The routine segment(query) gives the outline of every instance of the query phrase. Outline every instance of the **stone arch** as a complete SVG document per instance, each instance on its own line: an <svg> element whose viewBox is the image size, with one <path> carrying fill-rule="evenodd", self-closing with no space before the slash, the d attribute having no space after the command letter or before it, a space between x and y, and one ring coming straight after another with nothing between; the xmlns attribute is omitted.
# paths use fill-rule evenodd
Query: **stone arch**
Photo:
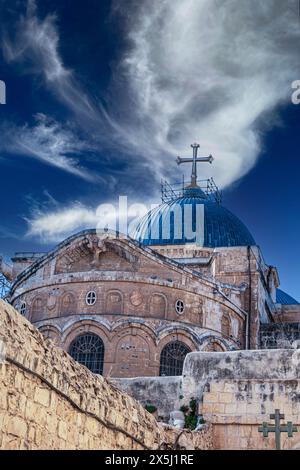
<svg viewBox="0 0 300 470"><path fill-rule="evenodd" d="M141 324L128 322L113 329L112 345L113 357L113 361L111 366L112 374L119 377L146 376L152 376L157 375L157 365L155 361L156 342L152 330Z"/></svg>
<svg viewBox="0 0 300 470"><path fill-rule="evenodd" d="M154 318L166 318L167 304L167 299L164 294L159 293L155 293L151 295L149 302L149 315Z"/></svg>
<svg viewBox="0 0 300 470"><path fill-rule="evenodd" d="M77 308L75 295L71 292L67 292L62 296L60 304L60 316L62 316L76 314Z"/></svg>
<svg viewBox="0 0 300 470"><path fill-rule="evenodd" d="M152 338L153 344L157 344L156 338L156 334L154 329L151 325L138 320L139 319L123 319L123 318L118 320L113 324L112 328L112 332L115 336L117 334L120 338L124 333L126 331L139 330L143 330L144 334Z"/></svg>
<svg viewBox="0 0 300 470"><path fill-rule="evenodd" d="M222 337L214 335L210 333L206 333L202 335L201 334L200 341L201 344L200 351L213 352L218 352L227 351L231 349L231 345L227 340Z"/></svg>
<svg viewBox="0 0 300 470"><path fill-rule="evenodd" d="M31 307L31 320L33 323L39 321L43 319L44 315L45 301L43 297L39 296L34 298Z"/></svg>
<svg viewBox="0 0 300 470"><path fill-rule="evenodd" d="M105 309L105 313L108 314L122 314L123 312L123 304L124 304L122 291L117 290L109 290L106 297Z"/></svg>
<svg viewBox="0 0 300 470"><path fill-rule="evenodd" d="M64 332L61 340L63 349L68 351L71 344L77 336L87 333L93 333L98 336L101 337L104 342L105 347L110 341L110 337L109 333L104 325L95 321L91 320L78 320L68 327Z"/></svg>
<svg viewBox="0 0 300 470"><path fill-rule="evenodd" d="M193 351L198 351L200 348L200 343L198 335L191 328L187 326L181 325L180 327L176 326L168 326L161 329L158 334L158 338L157 338L160 349L161 350L164 345L173 340L178 340L183 342Z"/></svg>
<svg viewBox="0 0 300 470"><path fill-rule="evenodd" d="M211 339L205 342L201 348L201 351L208 352L225 352L227 349L223 343L222 342L215 338L211 338Z"/></svg>
<svg viewBox="0 0 300 470"><path fill-rule="evenodd" d="M49 339L55 343L57 345L59 344L60 340L60 331L55 326L51 325L44 325L38 328L40 332L44 337L45 339Z"/></svg>
<svg viewBox="0 0 300 470"><path fill-rule="evenodd" d="M221 331L222 335L227 336L225 337L230 337L231 333L231 323L230 316L226 313L224 314L223 315L221 321Z"/></svg>

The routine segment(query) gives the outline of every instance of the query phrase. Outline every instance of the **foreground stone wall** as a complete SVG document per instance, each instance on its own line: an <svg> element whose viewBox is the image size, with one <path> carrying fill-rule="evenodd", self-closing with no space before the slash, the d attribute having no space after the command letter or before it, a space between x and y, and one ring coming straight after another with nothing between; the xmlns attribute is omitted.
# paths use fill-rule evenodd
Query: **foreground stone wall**
<svg viewBox="0 0 300 470"><path fill-rule="evenodd" d="M264 422L274 425L270 417L278 408L285 416L283 423L290 421L298 427L298 432L294 434L293 438L288 438L286 432L281 435L282 449L300 448L300 350L275 350L271 351L244 351L225 353L193 353L188 355L184 366L182 387L185 398L192 395L197 397L199 401L199 412L203 415L204 421L213 424L214 445L215 449L275 449L275 436L272 432L268 438L263 438L262 433L258 433L258 427Z"/></svg>
<svg viewBox="0 0 300 470"><path fill-rule="evenodd" d="M118 385L143 403L147 402L157 406L159 417L167 421L171 410L179 410L182 405L188 405L192 397L198 401L199 414L203 416L204 421L212 426L214 449L275 449L275 434L271 433L268 438L264 438L258 429L264 421L273 426L275 421L270 419L270 415L277 409L286 416L281 424L286 424L289 420L298 427L298 432L294 434L293 438L288 438L286 433L282 433L281 444L282 449L300 448L300 350L280 350L264 351L242 351L218 353L206 353L202 352L189 354L185 361L182 377L155 378L143 378L115 381Z"/></svg>
<svg viewBox="0 0 300 470"><path fill-rule="evenodd" d="M300 382L296 380L274 382L258 380L239 380L237 381L221 381L211 383L203 397L203 403L200 409L205 419L213 424L214 444L216 449L275 449L275 433L270 433L268 438L264 438L262 434L258 429L264 421L274 427L274 420L270 420L270 414L274 414L275 408L285 415L282 425L290 421L300 429ZM281 449L300 448L300 432L294 433L293 438L288 438L287 433L281 433Z"/></svg>
<svg viewBox="0 0 300 470"><path fill-rule="evenodd" d="M208 449L212 447L212 434L209 425L202 432L185 433L179 437L180 431L175 429L160 427L154 417L146 411L139 403L110 384L102 377L95 376L84 367L75 362L68 354L43 337L32 325L5 302L0 301L0 360L0 449L154 449L172 447L177 439L178 445L189 449L198 448Z"/></svg>

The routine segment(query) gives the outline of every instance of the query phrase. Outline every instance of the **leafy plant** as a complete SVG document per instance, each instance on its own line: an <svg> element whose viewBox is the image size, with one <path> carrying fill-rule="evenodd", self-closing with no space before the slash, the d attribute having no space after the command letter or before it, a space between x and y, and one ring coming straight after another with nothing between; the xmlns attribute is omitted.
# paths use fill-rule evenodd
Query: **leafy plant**
<svg viewBox="0 0 300 470"><path fill-rule="evenodd" d="M148 404L146 405L145 406L146 411L147 411L152 414L156 412L157 410L157 409L154 405Z"/></svg>
<svg viewBox="0 0 300 470"><path fill-rule="evenodd" d="M192 398L189 404L189 406L184 405L179 409L184 413L185 417L185 428L192 430L194 430L197 426L198 421L197 408L197 401L193 398Z"/></svg>
<svg viewBox="0 0 300 470"><path fill-rule="evenodd" d="M197 416L193 415L186 415L185 418L185 427L189 429L194 430L196 428L197 424Z"/></svg>
<svg viewBox="0 0 300 470"><path fill-rule="evenodd" d="M182 413L187 413L189 411L189 407L185 405L183 405L182 407L181 405L180 411L184 412Z"/></svg>

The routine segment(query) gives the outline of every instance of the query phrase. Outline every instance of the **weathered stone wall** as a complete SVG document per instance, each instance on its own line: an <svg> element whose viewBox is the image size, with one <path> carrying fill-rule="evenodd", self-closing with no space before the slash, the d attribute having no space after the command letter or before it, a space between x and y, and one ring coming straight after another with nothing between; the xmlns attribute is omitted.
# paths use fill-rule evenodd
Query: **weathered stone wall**
<svg viewBox="0 0 300 470"><path fill-rule="evenodd" d="M275 433L270 433L267 439L257 429L265 422L274 427L275 421L270 419L270 414L274 414L276 408L285 416L280 424L285 424L290 421L300 429L300 380L276 381L253 380L221 381L212 382L203 396L203 403L200 409L205 420L213 424L214 445L216 449L261 449L275 449ZM287 433L281 433L281 449L289 449L300 446L300 433L296 432L292 438L288 438Z"/></svg>
<svg viewBox="0 0 300 470"><path fill-rule="evenodd" d="M213 425L214 449L275 449L275 443L274 432L265 438L258 432L258 428L264 421L273 426L275 421L270 420L270 415L278 408L285 416L284 423L291 421L298 426L299 432L294 434L294 438L288 438L286 433L282 435L282 448L293 448L300 447L300 350L275 350L271 351L248 351L217 353L192 353L187 356L184 366L182 377L125 379L114 381L118 386L143 403L150 403L156 405L161 418L167 421L171 411L180 409L181 405L187 405L192 398L196 398L199 406L199 414L203 415L205 422Z"/></svg>
<svg viewBox="0 0 300 470"><path fill-rule="evenodd" d="M267 325L261 325L260 330L260 345L261 349L278 349L295 348L300 347L300 322L296 323L274 323Z"/></svg>
<svg viewBox="0 0 300 470"><path fill-rule="evenodd" d="M258 428L264 421L273 426L275 421L270 420L270 414L279 409L285 416L284 423L291 421L298 427L298 431L293 438L288 438L286 433L282 435L282 448L296 448L300 446L300 350L275 350L271 351L244 351L224 353L192 353L187 356L184 367L182 388L185 399L192 395L199 400L199 411L203 416L205 421L213 424L214 444L216 449L275 449L274 433L269 434L269 438L263 438L262 433L258 433Z"/></svg>
<svg viewBox="0 0 300 470"><path fill-rule="evenodd" d="M5 302L0 301L0 351L2 355L0 363L0 448L5 449L150 449L173 445L180 431L159 426L154 418L137 402L108 383L106 379L94 375L85 368L72 360L68 354L43 337L32 325ZM212 447L211 429L208 425L202 432L184 433L179 439L179 445L188 448L199 448L208 449Z"/></svg>
<svg viewBox="0 0 300 470"><path fill-rule="evenodd" d="M157 415L159 420L167 422L169 421L170 413L175 410L180 410L180 408L183 404L182 385L182 376L176 377L147 377L131 378L127 379L123 378L115 379L111 379L111 382L144 405L154 405L157 409Z"/></svg>

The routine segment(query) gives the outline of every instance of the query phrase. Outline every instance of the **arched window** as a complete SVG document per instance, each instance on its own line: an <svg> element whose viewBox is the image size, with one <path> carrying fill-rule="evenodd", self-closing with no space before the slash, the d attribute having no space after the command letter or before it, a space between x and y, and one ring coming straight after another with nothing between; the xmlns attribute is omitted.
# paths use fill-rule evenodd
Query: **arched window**
<svg viewBox="0 0 300 470"><path fill-rule="evenodd" d="M20 314L23 316L27 315L26 314L26 303L24 302L22 302L20 308Z"/></svg>
<svg viewBox="0 0 300 470"><path fill-rule="evenodd" d="M101 338L94 334L89 333L77 337L70 346L69 353L76 361L85 366L95 374L103 374L104 350L105 350L103 342Z"/></svg>
<svg viewBox="0 0 300 470"><path fill-rule="evenodd" d="M184 360L186 356L191 350L183 343L178 341L174 341L166 345L163 349L161 353L160 364L160 376L177 376L182 374Z"/></svg>
<svg viewBox="0 0 300 470"><path fill-rule="evenodd" d="M230 319L228 315L223 315L221 325L221 333L225 336L229 337L231 333L231 330Z"/></svg>

